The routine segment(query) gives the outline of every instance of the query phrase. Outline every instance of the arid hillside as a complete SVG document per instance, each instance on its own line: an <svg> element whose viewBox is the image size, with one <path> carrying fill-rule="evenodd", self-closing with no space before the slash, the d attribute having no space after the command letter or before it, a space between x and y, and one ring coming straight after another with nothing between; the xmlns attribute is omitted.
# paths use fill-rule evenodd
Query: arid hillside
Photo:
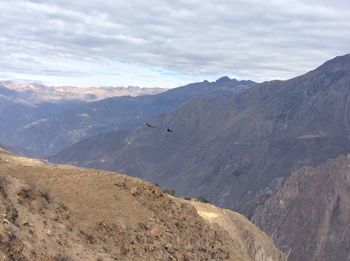
<svg viewBox="0 0 350 261"><path fill-rule="evenodd" d="M160 188L137 179L118 174L66 166L47 165L41 161L14 156L1 149L0 154L0 209L2 221L0 227L0 256L5 260L240 260L244 261L251 260L261 261L286 260L268 237L242 216L207 204L176 198L164 193Z"/></svg>

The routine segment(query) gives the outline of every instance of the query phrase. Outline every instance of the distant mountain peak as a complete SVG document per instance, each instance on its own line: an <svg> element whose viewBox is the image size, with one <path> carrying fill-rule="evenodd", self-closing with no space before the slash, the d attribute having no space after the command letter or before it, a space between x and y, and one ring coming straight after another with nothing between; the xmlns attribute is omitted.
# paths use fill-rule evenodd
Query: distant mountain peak
<svg viewBox="0 0 350 261"><path fill-rule="evenodd" d="M45 102L54 102L69 101L73 100L78 101L95 101L110 97L121 96L132 96L134 97L139 96L157 94L168 90L164 88L152 87L148 88L135 86L121 87L123 86L111 87L84 87L62 86L51 86L51 87L40 84L32 83L23 83L11 81L0 81L0 94L16 92L12 95L16 94L18 99L24 100L35 104Z"/></svg>
<svg viewBox="0 0 350 261"><path fill-rule="evenodd" d="M221 82L228 82L233 80L231 79L227 76L224 76L215 81L218 82L220 83Z"/></svg>

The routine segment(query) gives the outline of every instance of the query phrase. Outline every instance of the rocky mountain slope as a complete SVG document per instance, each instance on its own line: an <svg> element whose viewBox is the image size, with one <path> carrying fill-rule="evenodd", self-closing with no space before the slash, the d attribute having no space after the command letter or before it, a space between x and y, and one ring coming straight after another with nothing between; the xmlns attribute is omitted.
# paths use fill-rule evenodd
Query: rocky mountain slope
<svg viewBox="0 0 350 261"><path fill-rule="evenodd" d="M227 209L222 209L210 204L192 200L190 203L196 208L197 212L202 218L206 220L212 224L216 224L223 228L228 232L231 237L236 238L243 242L249 242L244 245L249 247L243 251L246 251L245 256L249 257L249 259L258 261L259 260L278 260L283 259L284 261L285 256L281 256L280 253L275 251L271 246L271 241L266 239L266 235L262 234L257 227L247 220L244 216L240 214Z"/></svg>
<svg viewBox="0 0 350 261"><path fill-rule="evenodd" d="M210 205L176 198L162 192L160 188L146 183L138 179L112 173L62 166L47 165L40 161L14 156L5 151L0 150L0 209L2 220L0 226L0 251L5 260L223 260L262 261L287 260L273 244L270 239L242 216Z"/></svg>
<svg viewBox="0 0 350 261"><path fill-rule="evenodd" d="M209 95L213 96L228 93L238 92L246 89L255 84L254 82L232 80L226 77L224 77L215 82L204 82L192 84L182 87L173 89L163 93L155 95L147 95L136 97L117 97L109 98L94 102L83 102L48 103L42 103L34 105L24 105L21 103L7 102L1 107L1 96L0 99L0 108L1 116L5 118L0 120L0 124L6 127L0 130L0 142L13 147L20 147L24 151L32 151L31 155L44 156L56 153L85 138L118 129L127 129L158 115L174 109L192 98L204 95ZM13 113L16 113L17 117L13 117Z"/></svg>
<svg viewBox="0 0 350 261"><path fill-rule="evenodd" d="M24 103L37 104L47 102L79 101L95 101L110 97L123 96L132 96L132 97L144 95L154 95L165 91L168 89L162 88L143 88L134 86L124 87L88 87L56 86L51 86L51 87L40 84L30 83L32 84L27 84L10 81L0 81L0 95L4 94Z"/></svg>
<svg viewBox="0 0 350 261"><path fill-rule="evenodd" d="M34 105L23 103L14 99L0 95L0 141L8 146L12 148L18 148L17 152L21 151L26 152L29 156L36 151L31 149L33 148L20 141L26 137L19 137L18 134L25 130L26 126L30 126L34 123L41 119L53 116L59 114L63 111L71 109L73 107L79 106L83 103L79 102L48 103L42 103ZM30 137L27 137L28 141L32 139L35 145L34 136ZM39 134L45 138L45 132Z"/></svg>
<svg viewBox="0 0 350 261"><path fill-rule="evenodd" d="M52 162L59 162L123 172L175 189L180 195L204 196L218 205L241 211L250 217L256 207L279 188L283 180L293 172L307 165L315 166L350 151L349 133L350 129L350 97L349 93L350 77L350 54L327 62L318 68L304 75L285 81L266 82L255 86L242 93L192 99L176 110L153 119L151 123L159 128L153 129L141 125L128 132L114 132L84 140L52 158ZM172 133L166 132L167 127L175 131Z"/></svg>
<svg viewBox="0 0 350 261"><path fill-rule="evenodd" d="M342 156L336 159L328 161L322 165L315 167L305 167L297 171L290 176L276 194L271 197L255 211L252 219L257 225L265 230L273 239L276 244L289 256L288 260L293 261L306 260L315 261L350 260L350 231L349 227L350 215L350 154L346 156Z"/></svg>

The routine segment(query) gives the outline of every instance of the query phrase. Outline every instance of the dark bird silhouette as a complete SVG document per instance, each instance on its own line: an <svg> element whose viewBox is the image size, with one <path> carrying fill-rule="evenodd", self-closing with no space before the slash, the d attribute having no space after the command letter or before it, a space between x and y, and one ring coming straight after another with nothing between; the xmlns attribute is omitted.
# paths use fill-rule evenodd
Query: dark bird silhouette
<svg viewBox="0 0 350 261"><path fill-rule="evenodd" d="M147 126L151 128L156 128L156 127L148 123L146 123Z"/></svg>
<svg viewBox="0 0 350 261"><path fill-rule="evenodd" d="M167 127L167 132L174 132L174 131L168 128Z"/></svg>

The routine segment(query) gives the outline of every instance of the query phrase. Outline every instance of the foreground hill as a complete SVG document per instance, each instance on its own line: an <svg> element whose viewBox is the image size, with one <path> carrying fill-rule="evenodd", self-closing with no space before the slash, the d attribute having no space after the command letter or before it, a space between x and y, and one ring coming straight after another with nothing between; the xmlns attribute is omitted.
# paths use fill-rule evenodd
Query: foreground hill
<svg viewBox="0 0 350 261"><path fill-rule="evenodd" d="M8 260L210 260L272 261L285 259L280 251L276 249L269 238L241 215L206 204L174 198L162 192L160 188L146 183L138 179L112 173L62 166L47 165L39 161L14 156L1 149L0 154L0 209L2 220L0 227L0 252Z"/></svg>
<svg viewBox="0 0 350 261"><path fill-rule="evenodd" d="M162 186L174 189L181 195L204 196L214 203L228 208L241 210L249 218L257 206L277 190L285 178L295 171L306 165L316 166L330 158L335 158L350 151L350 141L349 137L350 127L350 54L327 62L318 68L302 76L285 81L266 82L255 86L242 93L192 99L177 109L152 120L157 129L151 129L143 124L128 132L113 132L82 141L52 158L52 162L59 162L123 172L154 182L159 182ZM175 131L172 133L166 132L167 127Z"/></svg>
<svg viewBox="0 0 350 261"><path fill-rule="evenodd" d="M290 176L276 194L270 198L261 206L256 210L252 220L272 236L274 241L283 251L289 255L288 260L293 261L305 260L316 261L328 261L349 260L350 256L350 231L349 227L350 221L350 155L337 158L317 167L305 167L297 171Z"/></svg>
<svg viewBox="0 0 350 261"><path fill-rule="evenodd" d="M32 151L31 155L44 156L54 154L85 138L114 130L131 128L139 124L160 114L173 110L185 102L195 97L206 95L216 96L225 93L233 93L243 91L256 83L253 82L232 80L226 77L224 77L214 82L210 82L206 81L177 88L155 95L147 95L135 97L117 97L109 98L93 102L71 102L55 103L25 104L11 101L8 98L2 107L2 100L0 95L0 126L5 126L0 131L0 142L11 147L20 147L24 151ZM16 117L13 116L15 112Z"/></svg>

